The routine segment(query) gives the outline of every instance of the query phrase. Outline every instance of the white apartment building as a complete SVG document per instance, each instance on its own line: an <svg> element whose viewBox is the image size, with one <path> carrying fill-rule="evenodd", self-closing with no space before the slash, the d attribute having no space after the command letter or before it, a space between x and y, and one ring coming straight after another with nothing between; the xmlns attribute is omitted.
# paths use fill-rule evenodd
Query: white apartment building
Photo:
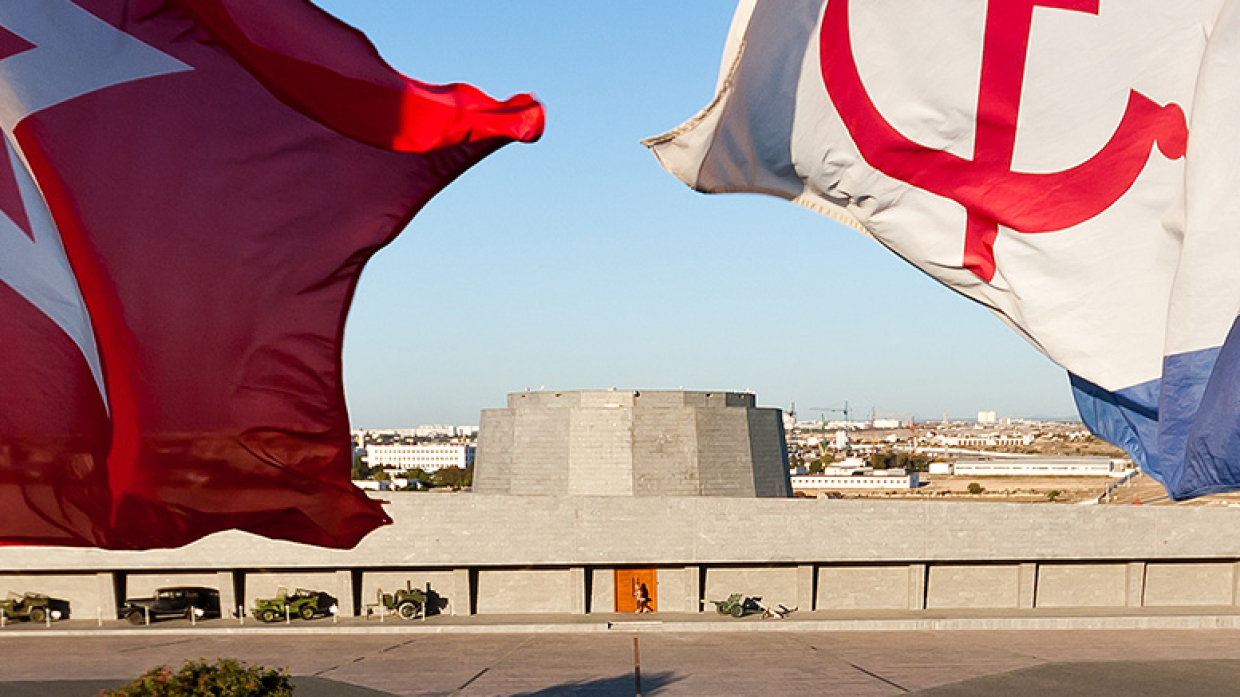
<svg viewBox="0 0 1240 697"><path fill-rule="evenodd" d="M834 476L813 475L795 476L790 477L792 489L805 491L822 490L860 489L883 490L915 489L920 486L918 472L911 472L903 476L891 475L872 475Z"/></svg>
<svg viewBox="0 0 1240 697"><path fill-rule="evenodd" d="M983 458L958 460L952 469L955 476L959 477L970 476L1105 476L1116 477L1121 476L1133 466L1129 461L1104 457L1040 457L993 459Z"/></svg>
<svg viewBox="0 0 1240 697"><path fill-rule="evenodd" d="M371 467L380 467L404 471L412 469L419 469L426 472L433 472L443 468L452 467L465 468L473 464L475 453L475 447L459 444L446 444L436 443L413 445L372 445L367 447L366 464Z"/></svg>
<svg viewBox="0 0 1240 697"><path fill-rule="evenodd" d="M946 447L977 448L1020 447L1031 445L1035 440L1035 436L1030 434L1021 434L1007 435L990 433L986 434L955 436L935 436L933 440L938 444Z"/></svg>

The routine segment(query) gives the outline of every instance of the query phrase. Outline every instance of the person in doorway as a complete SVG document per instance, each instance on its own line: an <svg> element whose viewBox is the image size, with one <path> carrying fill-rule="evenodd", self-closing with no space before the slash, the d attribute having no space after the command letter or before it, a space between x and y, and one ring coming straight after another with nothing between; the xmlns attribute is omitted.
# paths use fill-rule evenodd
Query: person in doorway
<svg viewBox="0 0 1240 697"><path fill-rule="evenodd" d="M646 613L654 611L650 605L649 591L646 585L635 578L632 583L634 587L633 592L635 600L635 613Z"/></svg>

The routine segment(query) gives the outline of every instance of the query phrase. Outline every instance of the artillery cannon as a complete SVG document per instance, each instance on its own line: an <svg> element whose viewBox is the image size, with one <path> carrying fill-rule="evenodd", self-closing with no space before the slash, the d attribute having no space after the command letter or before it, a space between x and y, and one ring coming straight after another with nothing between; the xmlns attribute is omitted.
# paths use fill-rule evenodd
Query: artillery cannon
<svg viewBox="0 0 1240 697"><path fill-rule="evenodd" d="M764 608L760 603L761 597L747 597L740 593L733 593L725 601L709 601L716 605L716 611L722 615L730 615L737 618L752 614L764 613Z"/></svg>
<svg viewBox="0 0 1240 697"><path fill-rule="evenodd" d="M797 610L797 607L789 608L781 603L773 606L764 605L761 601L761 597L749 597L739 593L729 595L729 599L722 601L709 601L716 605L717 612L722 615L729 615L738 618L748 615L761 613L763 618L778 619L783 619Z"/></svg>
<svg viewBox="0 0 1240 697"><path fill-rule="evenodd" d="M12 620L28 620L34 622L42 622L48 619L57 620L67 618L69 614L69 605L67 601L55 599L43 594L35 593L18 593L10 591L5 599L0 600L0 613L4 618Z"/></svg>
<svg viewBox="0 0 1240 697"><path fill-rule="evenodd" d="M325 592L303 589L297 589L290 595L285 588L279 588L275 598L263 599L256 599L251 614L264 622L274 622L285 618L298 617L304 620L311 620L317 617L338 613L337 599Z"/></svg>

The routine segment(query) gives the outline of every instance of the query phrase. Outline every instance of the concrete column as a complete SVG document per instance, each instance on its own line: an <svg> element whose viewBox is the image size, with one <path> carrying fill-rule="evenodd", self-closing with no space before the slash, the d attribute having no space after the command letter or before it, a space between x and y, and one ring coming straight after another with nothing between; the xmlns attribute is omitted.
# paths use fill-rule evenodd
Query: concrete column
<svg viewBox="0 0 1240 697"><path fill-rule="evenodd" d="M237 609L244 599L238 600L236 593L236 586L235 579L238 572L228 571L221 571L216 573L217 579L216 585L219 591L219 597L221 617L226 618L236 618Z"/></svg>
<svg viewBox="0 0 1240 697"><path fill-rule="evenodd" d="M684 566L685 606L688 612L701 612L704 610L703 605L701 579L701 566Z"/></svg>
<svg viewBox="0 0 1240 697"><path fill-rule="evenodd" d="M468 568L453 569L452 594L449 598L449 613L453 615L474 615L471 601L472 595L471 574Z"/></svg>
<svg viewBox="0 0 1240 697"><path fill-rule="evenodd" d="M688 602L687 609L693 613L703 613L706 609L708 603L704 603L702 599L702 567L693 566L695 567L684 567L684 584L688 589Z"/></svg>
<svg viewBox="0 0 1240 697"><path fill-rule="evenodd" d="M1146 574L1146 562L1129 562L1127 568L1125 607L1142 607L1144 603L1144 597Z"/></svg>
<svg viewBox="0 0 1240 697"><path fill-rule="evenodd" d="M1233 574L1232 601L1232 606L1240 605L1240 562L1235 562L1233 565L1232 576Z"/></svg>
<svg viewBox="0 0 1240 697"><path fill-rule="evenodd" d="M1031 609L1035 607L1038 566L1036 563L1023 563L1019 565L1018 578L1017 607L1021 609Z"/></svg>
<svg viewBox="0 0 1240 697"><path fill-rule="evenodd" d="M614 586L614 576L615 572L613 568L604 568L594 567L589 571L592 575L592 595L590 607L592 613L612 613L615 609Z"/></svg>
<svg viewBox="0 0 1240 697"><path fill-rule="evenodd" d="M101 572L96 574L96 596L98 600L98 607L91 610L91 613L101 613L104 620L116 619L118 613L116 580L113 572ZM74 610L77 615L74 619L89 619L87 613Z"/></svg>
<svg viewBox="0 0 1240 697"><path fill-rule="evenodd" d="M587 607L587 600L586 596L587 590L586 576L587 570L583 567L576 566L569 569L569 584L572 594L570 608L571 614L585 614Z"/></svg>
<svg viewBox="0 0 1240 697"><path fill-rule="evenodd" d="M811 564L798 565L797 574L797 608L804 611L814 610L815 594L816 567Z"/></svg>
<svg viewBox="0 0 1240 697"><path fill-rule="evenodd" d="M352 569L336 570L336 581L338 612L339 617L353 617L357 615L357 609L354 603L354 586Z"/></svg>
<svg viewBox="0 0 1240 697"><path fill-rule="evenodd" d="M926 604L927 564L910 564L908 568L908 610L925 610Z"/></svg>

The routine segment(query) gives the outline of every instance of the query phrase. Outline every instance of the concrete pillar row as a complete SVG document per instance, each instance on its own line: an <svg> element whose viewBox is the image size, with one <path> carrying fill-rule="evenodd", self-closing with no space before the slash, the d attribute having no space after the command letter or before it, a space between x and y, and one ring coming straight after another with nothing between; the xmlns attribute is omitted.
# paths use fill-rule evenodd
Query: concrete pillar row
<svg viewBox="0 0 1240 697"><path fill-rule="evenodd" d="M336 570L336 593L339 617L352 617L356 615L357 611L354 600L355 595L354 582L354 575L351 569Z"/></svg>
<svg viewBox="0 0 1240 697"><path fill-rule="evenodd" d="M473 593L472 580L473 576L468 568L458 568L453 570L452 594L449 598L448 613L454 615L473 615L474 611L472 603Z"/></svg>
<svg viewBox="0 0 1240 697"><path fill-rule="evenodd" d="M238 611L238 607L243 601L238 599L236 590L238 585L235 580L240 576L243 582L244 576L241 572L229 571L221 571L216 574L216 586L219 592L219 598L221 617L226 618L234 618Z"/></svg>
<svg viewBox="0 0 1240 697"><path fill-rule="evenodd" d="M804 611L809 611L815 609L816 581L817 572L814 564L802 564L797 567L797 608Z"/></svg>
<svg viewBox="0 0 1240 697"><path fill-rule="evenodd" d="M569 583L572 595L571 594L570 614L585 614L587 609L588 599L587 600L588 585L586 582L586 568L582 566L574 566L569 569L570 578Z"/></svg>
<svg viewBox="0 0 1240 697"><path fill-rule="evenodd" d="M1038 567L1037 563L1023 563L1019 565L1018 578L1017 607L1021 609L1031 609L1035 607L1037 586Z"/></svg>
<svg viewBox="0 0 1240 697"><path fill-rule="evenodd" d="M908 610L926 610L927 580L927 564L910 564L908 568Z"/></svg>
<svg viewBox="0 0 1240 697"><path fill-rule="evenodd" d="M1144 607L1145 588L1147 567L1146 562L1140 562L1131 562L1127 564L1127 569L1125 607Z"/></svg>

